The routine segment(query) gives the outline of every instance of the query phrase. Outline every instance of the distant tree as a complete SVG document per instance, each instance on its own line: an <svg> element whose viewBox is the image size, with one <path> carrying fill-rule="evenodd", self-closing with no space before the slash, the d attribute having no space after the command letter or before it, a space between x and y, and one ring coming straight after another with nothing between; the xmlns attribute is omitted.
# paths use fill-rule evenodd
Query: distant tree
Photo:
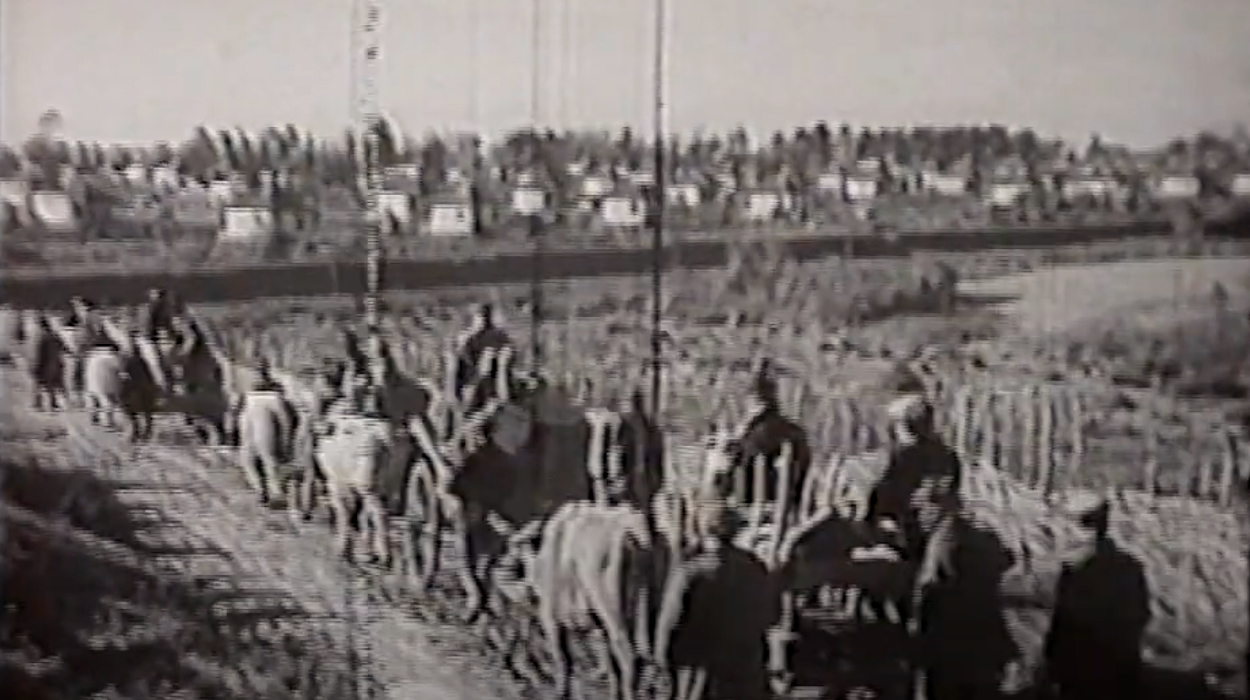
<svg viewBox="0 0 1250 700"><path fill-rule="evenodd" d="M235 137L230 130L223 129L219 133L219 137L220 147L223 152L220 154L225 166L232 172L237 171L241 168L242 162L241 154L237 149Z"/></svg>
<svg viewBox="0 0 1250 700"><path fill-rule="evenodd" d="M1088 160L1104 157L1107 152L1100 135L1096 133L1091 135L1085 150L1085 159Z"/></svg>
<svg viewBox="0 0 1250 700"><path fill-rule="evenodd" d="M938 261L935 265L936 270L937 282L935 291L939 298L939 307L943 313L953 313L956 304L960 279L958 272L953 266L943 261Z"/></svg>
<svg viewBox="0 0 1250 700"><path fill-rule="evenodd" d="M7 178L14 177L19 174L21 166L21 159L17 152L7 146L0 145L0 177Z"/></svg>
<svg viewBox="0 0 1250 700"><path fill-rule="evenodd" d="M1015 133L1013 138L1015 153L1027 164L1035 164L1037 159L1041 154L1041 146L1038 138L1035 132L1031 129L1027 128Z"/></svg>
<svg viewBox="0 0 1250 700"><path fill-rule="evenodd" d="M42 134L38 134L28 139L23 146L23 154L26 160L33 166L36 179L36 188L55 188L60 180L60 155L53 140Z"/></svg>

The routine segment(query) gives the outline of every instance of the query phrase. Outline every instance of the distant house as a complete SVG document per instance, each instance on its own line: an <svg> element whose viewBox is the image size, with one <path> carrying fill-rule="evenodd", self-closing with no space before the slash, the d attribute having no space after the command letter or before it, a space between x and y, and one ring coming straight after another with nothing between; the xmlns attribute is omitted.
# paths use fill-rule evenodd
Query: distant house
<svg viewBox="0 0 1250 700"><path fill-rule="evenodd" d="M744 198L745 217L749 220L757 222L770 221L776 218L787 210L783 194L774 189L762 188L758 188L743 192Z"/></svg>
<svg viewBox="0 0 1250 700"><path fill-rule="evenodd" d="M1000 178L992 178L990 183L984 188L983 199L988 206L996 208L1007 209L1015 207L1022 197L1028 196L1031 192L1032 188L1028 181L1018 177L1002 177Z"/></svg>
<svg viewBox="0 0 1250 700"><path fill-rule="evenodd" d="M879 192L879 182L876 176L862 173L851 173L845 177L843 185L846 198L852 201L866 201L875 199Z"/></svg>
<svg viewBox="0 0 1250 700"><path fill-rule="evenodd" d="M415 198L412 193L401 191L384 191L377 194L377 215L384 233L409 230L412 224Z"/></svg>
<svg viewBox="0 0 1250 700"><path fill-rule="evenodd" d="M702 196L698 184L687 182L678 182L667 187L666 194L668 201L670 205L681 206L693 209L701 205Z"/></svg>
<svg viewBox="0 0 1250 700"><path fill-rule="evenodd" d="M618 182L611 193L601 199L598 207L599 217L603 225L608 228L631 228L643 226L645 220L647 207L636 187L629 183L623 182Z"/></svg>
<svg viewBox="0 0 1250 700"><path fill-rule="evenodd" d="M1164 201L1188 200L1197 198L1200 192L1200 182L1194 175L1171 172L1155 178L1151 185L1151 191L1157 199Z"/></svg>
<svg viewBox="0 0 1250 700"><path fill-rule="evenodd" d="M253 206L228 206L223 209L222 224L218 234L220 238L228 240L253 240L267 238L273 234L275 228L271 210L265 207Z"/></svg>
<svg viewBox="0 0 1250 700"><path fill-rule="evenodd" d="M1094 173L1090 171L1078 171L1077 176L1068 179L1063 183L1062 190L1064 197L1071 199L1085 196L1100 197L1116 195L1123 187L1112 177Z"/></svg>
<svg viewBox="0 0 1250 700"><path fill-rule="evenodd" d="M430 197L426 205L425 229L430 235L452 237L474 235L477 225L476 216L469 193L462 190L439 193Z"/></svg>
<svg viewBox="0 0 1250 700"><path fill-rule="evenodd" d="M956 197L966 195L968 184L968 176L962 173L954 172L940 172L933 170L926 170L921 172L921 180L924 190L941 196Z"/></svg>
<svg viewBox="0 0 1250 700"><path fill-rule="evenodd" d="M1250 173L1243 172L1234 175L1230 184L1230 189L1233 195L1240 198L1250 198Z"/></svg>
<svg viewBox="0 0 1250 700"><path fill-rule="evenodd" d="M62 192L36 191L30 193L30 212L43 228L51 232L60 233L66 233L77 230L79 224L73 202L68 194Z"/></svg>

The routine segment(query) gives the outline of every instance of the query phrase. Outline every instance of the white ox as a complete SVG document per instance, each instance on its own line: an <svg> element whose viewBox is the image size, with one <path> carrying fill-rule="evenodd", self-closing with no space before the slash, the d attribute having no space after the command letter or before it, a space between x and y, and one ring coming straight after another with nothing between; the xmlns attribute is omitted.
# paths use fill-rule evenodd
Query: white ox
<svg viewBox="0 0 1250 700"><path fill-rule="evenodd" d="M566 636L570 630L592 628L596 623L606 638L606 660L614 699L634 700L637 690L639 652L649 648L646 596L653 550L644 515L632 506L605 506L582 501L563 504L542 528L537 553L521 552L520 556L528 562L530 591L537 601L539 622L554 663L555 697L569 698L571 669ZM511 655L520 635L512 639L507 655ZM513 545L524 549L526 545L514 538Z"/></svg>

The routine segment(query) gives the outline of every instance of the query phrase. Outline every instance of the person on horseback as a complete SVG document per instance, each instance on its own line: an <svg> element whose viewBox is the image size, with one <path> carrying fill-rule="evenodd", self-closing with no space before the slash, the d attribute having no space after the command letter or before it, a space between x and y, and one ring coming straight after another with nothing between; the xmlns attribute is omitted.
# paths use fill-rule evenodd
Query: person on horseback
<svg viewBox="0 0 1250 700"><path fill-rule="evenodd" d="M360 372L367 364L367 359L362 349L360 338L354 331L349 328L344 328L342 332L342 337L345 354L350 368Z"/></svg>
<svg viewBox="0 0 1250 700"><path fill-rule="evenodd" d="M642 391L635 391L631 397L629 408L622 417L619 438L621 442L621 460L626 473L625 500L645 513L649 512L652 500L663 484L664 470L664 446L663 435L652 416L648 413Z"/></svg>
<svg viewBox="0 0 1250 700"><path fill-rule="evenodd" d="M143 336L154 342L158 341L160 332L163 331L172 337L176 334L175 321L176 315L173 301L163 289L153 288L148 291L148 299L143 309L140 324L140 329Z"/></svg>
<svg viewBox="0 0 1250 700"><path fill-rule="evenodd" d="M789 497L797 502L803 480L812 462L810 442L804 429L781 412L777 383L772 374L770 364L764 363L757 374L750 397L751 416L739 433L738 452L734 461L739 469L748 468L758 459L763 459L769 474L775 477L783 448L789 444L792 461L789 472ZM779 485L776 478L767 478L763 494L752 493L754 479L747 479L746 501L764 500L771 501L778 497Z"/></svg>
<svg viewBox="0 0 1250 700"><path fill-rule="evenodd" d="M484 304L478 309L474 323L458 349L455 376L455 390L462 400L465 390L479 379L477 372L482 355L488 350L498 351L514 346L508 334L496 325L492 305Z"/></svg>
<svg viewBox="0 0 1250 700"><path fill-rule="evenodd" d="M962 476L962 466L956 453L945 444L935 430L933 406L923 395L907 394L891 402L887 409L897 446L890 456L887 468L869 498L867 519L885 531L901 537L905 556L917 562L922 556L929 532L942 517L958 510L958 491Z"/></svg>

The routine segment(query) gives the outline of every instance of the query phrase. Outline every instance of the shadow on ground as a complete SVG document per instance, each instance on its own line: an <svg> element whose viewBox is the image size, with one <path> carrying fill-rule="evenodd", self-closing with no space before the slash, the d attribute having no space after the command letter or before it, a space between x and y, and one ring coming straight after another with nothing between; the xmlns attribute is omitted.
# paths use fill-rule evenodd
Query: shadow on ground
<svg viewBox="0 0 1250 700"><path fill-rule="evenodd" d="M349 655L323 635L324 624L286 602L253 591L243 596L221 581L178 578L156 567L154 557L221 557L222 553L199 547L149 548L142 533L159 524L159 518L137 517L116 499L115 486L86 469L60 470L43 465L5 460L0 466L5 514L0 590L6 592L0 628L0 683L6 696L26 699L104 697L143 698L191 697L230 700L237 698L350 698L361 689L351 676Z"/></svg>

